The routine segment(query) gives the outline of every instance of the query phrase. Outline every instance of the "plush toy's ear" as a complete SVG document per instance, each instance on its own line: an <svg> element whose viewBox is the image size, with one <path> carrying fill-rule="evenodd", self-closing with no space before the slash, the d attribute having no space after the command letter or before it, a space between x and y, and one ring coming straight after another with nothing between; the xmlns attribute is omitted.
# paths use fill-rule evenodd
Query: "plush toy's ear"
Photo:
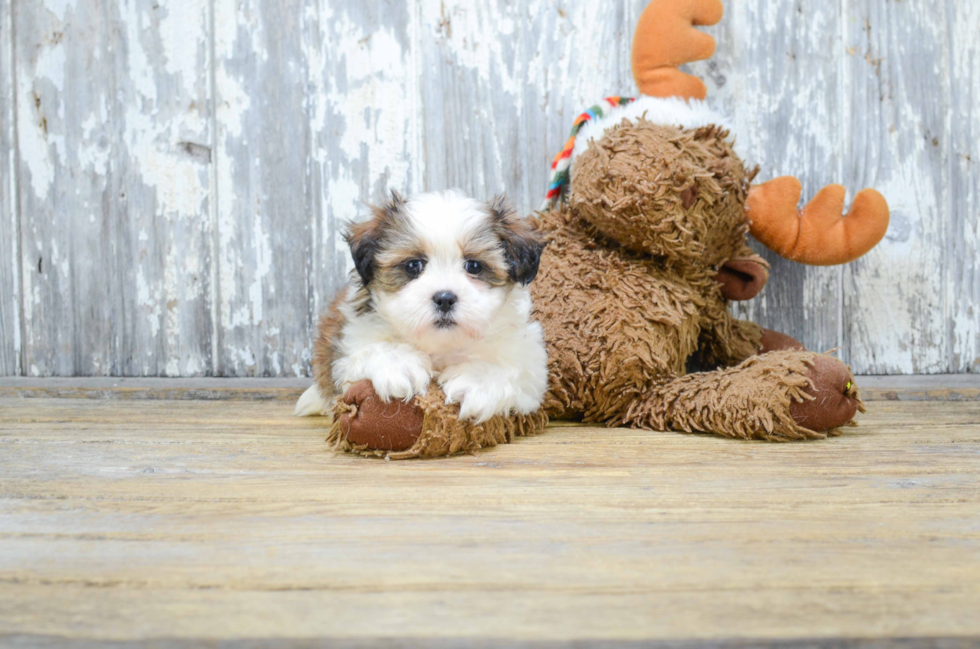
<svg viewBox="0 0 980 649"><path fill-rule="evenodd" d="M373 215L371 219L363 223L349 224L345 233L345 239L350 248L356 270L365 286L371 282L374 272L374 261L381 244L381 239L386 227L393 221L398 218L405 205L405 199L393 189L388 201L380 206L369 206Z"/></svg>
<svg viewBox="0 0 980 649"><path fill-rule="evenodd" d="M721 0L652 0L641 15L634 35L631 57L633 76L641 93L648 96L704 99L706 95L706 86L699 78L681 72L676 67L686 63L710 58L715 50L715 42L712 37L697 30L693 26L717 24L724 14Z"/></svg>
<svg viewBox="0 0 980 649"><path fill-rule="evenodd" d="M526 286L536 277L542 252L546 244L526 219L519 219L502 194L488 201L488 208L495 225L495 230L503 245L508 264L508 273L511 280Z"/></svg>

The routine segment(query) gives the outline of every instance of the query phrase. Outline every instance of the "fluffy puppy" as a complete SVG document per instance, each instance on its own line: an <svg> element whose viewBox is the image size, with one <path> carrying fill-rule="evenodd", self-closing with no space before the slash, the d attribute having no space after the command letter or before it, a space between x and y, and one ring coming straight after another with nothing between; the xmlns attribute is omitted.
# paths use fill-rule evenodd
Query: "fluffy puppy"
<svg viewBox="0 0 980 649"><path fill-rule="evenodd" d="M297 404L296 415L327 414L334 400L355 382L368 378L382 400L408 400L425 393L432 379L437 380L449 403L460 403L460 418L483 422L496 415L527 414L539 409L548 386L547 361L541 326L530 319L531 299L527 287L537 273L543 242L525 220L518 219L500 196L485 204L455 191L420 194L407 200L395 193L382 207L372 207L373 219L349 226L346 236L355 264L350 283L320 322L314 357L315 385L306 391Z"/></svg>

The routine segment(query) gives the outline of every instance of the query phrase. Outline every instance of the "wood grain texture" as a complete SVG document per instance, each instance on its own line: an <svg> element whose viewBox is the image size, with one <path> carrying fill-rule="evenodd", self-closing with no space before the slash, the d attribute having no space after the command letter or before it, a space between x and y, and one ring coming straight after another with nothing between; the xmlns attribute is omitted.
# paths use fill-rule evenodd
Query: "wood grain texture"
<svg viewBox="0 0 980 649"><path fill-rule="evenodd" d="M294 403L311 383L308 378L128 378L105 377L91 378L58 378L0 377L0 397L17 398L59 398L149 400L230 400L261 401L274 400ZM972 374L939 375L857 376L856 381L863 401L980 401L980 375Z"/></svg>
<svg viewBox="0 0 980 649"><path fill-rule="evenodd" d="M520 188L507 188L509 194L517 196L516 205L527 213L538 209L546 192L552 159L564 146L576 117L603 98L611 95L636 96L636 87L631 78L629 53L632 33L639 12L636 0L619 0L603 3L527 0L521 34L523 39L522 141L517 158L524 161L526 179Z"/></svg>
<svg viewBox="0 0 980 649"><path fill-rule="evenodd" d="M803 200L807 200L829 183L852 184L852 178L842 178L841 16L839 4L820 0L796 0L792 2L770 2L766 0L742 0L730 4L726 19L732 24L736 43L728 55L733 61L731 73L737 136L749 166L760 165L759 183L784 175L798 176L803 185ZM757 244L753 247L771 264L770 282L758 298L736 309L748 319L798 338L808 349L827 351L841 346L841 267L822 268L805 266L784 259Z"/></svg>
<svg viewBox="0 0 980 649"><path fill-rule="evenodd" d="M215 160L218 193L217 220L217 263L219 303L216 312L218 336L216 374L231 376L266 376L287 374L309 356L311 260L310 217L312 196L308 166L311 144L306 106L307 68L303 57L303 8L281 0L217 0L214 4L215 40L215 90L218 141Z"/></svg>
<svg viewBox="0 0 980 649"><path fill-rule="evenodd" d="M522 50L526 26L522 18L523 3L498 0L458 0L449 2L429 1L420 3L423 120L421 124L425 151L425 187L434 190L456 187L482 199L504 192L525 211L525 161L520 158L525 63ZM499 35L491 39L484 38L487 33Z"/></svg>
<svg viewBox="0 0 980 649"><path fill-rule="evenodd" d="M15 101L13 23L11 0L0 0L0 376L21 375L20 354L21 342L19 244L19 229L17 204L17 165L15 141Z"/></svg>
<svg viewBox="0 0 980 649"><path fill-rule="evenodd" d="M950 372L980 372L980 268L976 262L980 257L980 138L980 52L977 45L980 41L980 3L950 2L947 7L950 64L949 157L949 192L946 261L946 297L948 308L948 343L950 351Z"/></svg>
<svg viewBox="0 0 980 649"><path fill-rule="evenodd" d="M325 449L318 420L291 418L289 404L0 399L0 432L4 469L0 489L0 626L4 633L87 639L396 638L536 641L740 638L744 639L980 637L975 601L980 597L980 457L976 430L980 403L879 403L841 438L795 445L740 442L713 437L571 426L472 456L439 461L391 463L333 454Z"/></svg>
<svg viewBox="0 0 980 649"><path fill-rule="evenodd" d="M309 70L307 115L311 123L311 173L313 265L311 316L316 317L329 305L337 291L347 283L347 273L354 268L342 234L345 223L366 217L365 205L382 200L390 190L413 193L424 189L425 162L421 95L423 74L420 56L420 11L417 3L392 3L381 0L343 3L316 0L306 10L304 54ZM303 362L284 373L294 377L308 374L310 345L303 339Z"/></svg>
<svg viewBox="0 0 980 649"><path fill-rule="evenodd" d="M845 136L845 176L859 186L873 186L889 197L892 213L888 234L877 248L845 268L845 339L855 371L865 373L936 373L948 370L945 282L950 268L946 256L949 186L947 109L950 92L946 13L920 3L856 0L848 3L845 15L845 117L850 125Z"/></svg>
<svg viewBox="0 0 980 649"><path fill-rule="evenodd" d="M20 200L24 297L24 372L30 375L73 374L98 375L197 375L209 370L210 340L208 213L210 152L206 0L107 4L90 0L73 1L28 7L19 5L15 15Z"/></svg>

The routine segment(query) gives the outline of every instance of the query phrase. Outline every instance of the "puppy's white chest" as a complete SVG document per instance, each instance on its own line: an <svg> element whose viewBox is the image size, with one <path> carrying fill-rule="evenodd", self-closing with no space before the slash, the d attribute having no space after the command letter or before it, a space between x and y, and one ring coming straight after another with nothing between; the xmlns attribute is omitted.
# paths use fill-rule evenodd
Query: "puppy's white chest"
<svg viewBox="0 0 980 649"><path fill-rule="evenodd" d="M447 368L469 362L473 360L473 354L458 350L454 351L434 354L430 355L432 363L433 370L437 373L441 372Z"/></svg>

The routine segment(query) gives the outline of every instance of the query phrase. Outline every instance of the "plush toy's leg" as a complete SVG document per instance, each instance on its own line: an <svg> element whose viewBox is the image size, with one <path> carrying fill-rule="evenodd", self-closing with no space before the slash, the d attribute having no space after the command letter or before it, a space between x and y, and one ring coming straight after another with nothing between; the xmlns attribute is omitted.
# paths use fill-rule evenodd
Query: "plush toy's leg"
<svg viewBox="0 0 980 649"><path fill-rule="evenodd" d="M375 456L385 456L391 459L426 458L468 453L499 444L512 442L515 437L537 434L545 428L548 420L543 410L527 415L496 416L481 424L458 420L459 404L445 404L445 395L434 381L429 387L426 395L415 397L411 403L396 401L385 403L377 396L369 381L362 381L352 385L334 407L333 422L327 440L335 449Z"/></svg>
<svg viewBox="0 0 980 649"><path fill-rule="evenodd" d="M776 351L748 359L736 367L709 372L691 374L662 381L649 398L633 405L617 423L658 430L676 430L690 432L711 432L734 438L781 441L818 438L839 434L838 427L850 424L856 412L863 409L849 369L836 358L802 351Z"/></svg>

